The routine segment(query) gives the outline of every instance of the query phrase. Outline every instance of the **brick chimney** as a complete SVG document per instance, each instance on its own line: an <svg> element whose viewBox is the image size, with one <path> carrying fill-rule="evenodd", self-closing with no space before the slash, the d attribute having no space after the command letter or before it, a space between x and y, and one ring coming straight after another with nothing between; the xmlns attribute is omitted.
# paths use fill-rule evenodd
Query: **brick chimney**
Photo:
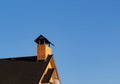
<svg viewBox="0 0 120 84"><path fill-rule="evenodd" d="M50 46L52 44L54 47L54 43L53 45L48 39L41 35L34 41L37 43L37 60L45 60L46 59L48 55L52 55L52 50Z"/></svg>

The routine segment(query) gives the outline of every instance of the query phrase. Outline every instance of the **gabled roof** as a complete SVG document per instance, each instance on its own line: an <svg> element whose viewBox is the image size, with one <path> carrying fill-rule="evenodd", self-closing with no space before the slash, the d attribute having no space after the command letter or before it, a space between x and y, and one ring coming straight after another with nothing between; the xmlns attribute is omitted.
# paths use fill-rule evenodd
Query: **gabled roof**
<svg viewBox="0 0 120 84"><path fill-rule="evenodd" d="M52 57L52 55L51 55L45 60L41 60L37 61L36 58L37 60L37 56L27 57L14 58L0 59L0 84L38 84L48 64Z"/></svg>

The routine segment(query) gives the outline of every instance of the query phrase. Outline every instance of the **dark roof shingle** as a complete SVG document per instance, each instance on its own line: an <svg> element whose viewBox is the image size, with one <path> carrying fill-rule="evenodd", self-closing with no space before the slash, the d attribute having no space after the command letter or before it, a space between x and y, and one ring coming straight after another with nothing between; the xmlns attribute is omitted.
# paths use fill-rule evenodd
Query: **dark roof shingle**
<svg viewBox="0 0 120 84"><path fill-rule="evenodd" d="M38 84L42 75L44 72L44 71L48 64L52 56L47 56L49 57L45 60L38 61L36 60L36 56L32 56L34 57L29 57L18 58L14 58L10 59L12 58L2 59L0 61L0 84ZM33 60L31 59L33 58Z"/></svg>

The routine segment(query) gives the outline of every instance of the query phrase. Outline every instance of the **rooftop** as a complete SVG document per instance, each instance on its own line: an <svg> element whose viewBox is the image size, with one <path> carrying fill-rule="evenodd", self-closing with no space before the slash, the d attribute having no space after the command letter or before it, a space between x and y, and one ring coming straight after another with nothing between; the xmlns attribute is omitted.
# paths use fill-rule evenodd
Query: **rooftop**
<svg viewBox="0 0 120 84"><path fill-rule="evenodd" d="M38 84L41 77L42 77L42 73L43 74L45 69L52 57L52 55L48 56L46 60L41 60L37 61L36 58L37 60L37 56L24 57L16 58L10 58L0 59L0 65L1 69L0 70L0 84ZM49 79L44 79L47 80Z"/></svg>

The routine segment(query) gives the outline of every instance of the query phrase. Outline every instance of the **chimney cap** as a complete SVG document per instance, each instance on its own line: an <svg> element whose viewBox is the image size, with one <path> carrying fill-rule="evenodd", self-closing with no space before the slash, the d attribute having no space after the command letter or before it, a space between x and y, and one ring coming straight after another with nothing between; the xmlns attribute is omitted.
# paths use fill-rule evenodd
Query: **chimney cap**
<svg viewBox="0 0 120 84"><path fill-rule="evenodd" d="M55 45L42 35L38 36L34 41L38 44L43 44L44 43L49 45L50 47L50 44L54 46L55 46Z"/></svg>

